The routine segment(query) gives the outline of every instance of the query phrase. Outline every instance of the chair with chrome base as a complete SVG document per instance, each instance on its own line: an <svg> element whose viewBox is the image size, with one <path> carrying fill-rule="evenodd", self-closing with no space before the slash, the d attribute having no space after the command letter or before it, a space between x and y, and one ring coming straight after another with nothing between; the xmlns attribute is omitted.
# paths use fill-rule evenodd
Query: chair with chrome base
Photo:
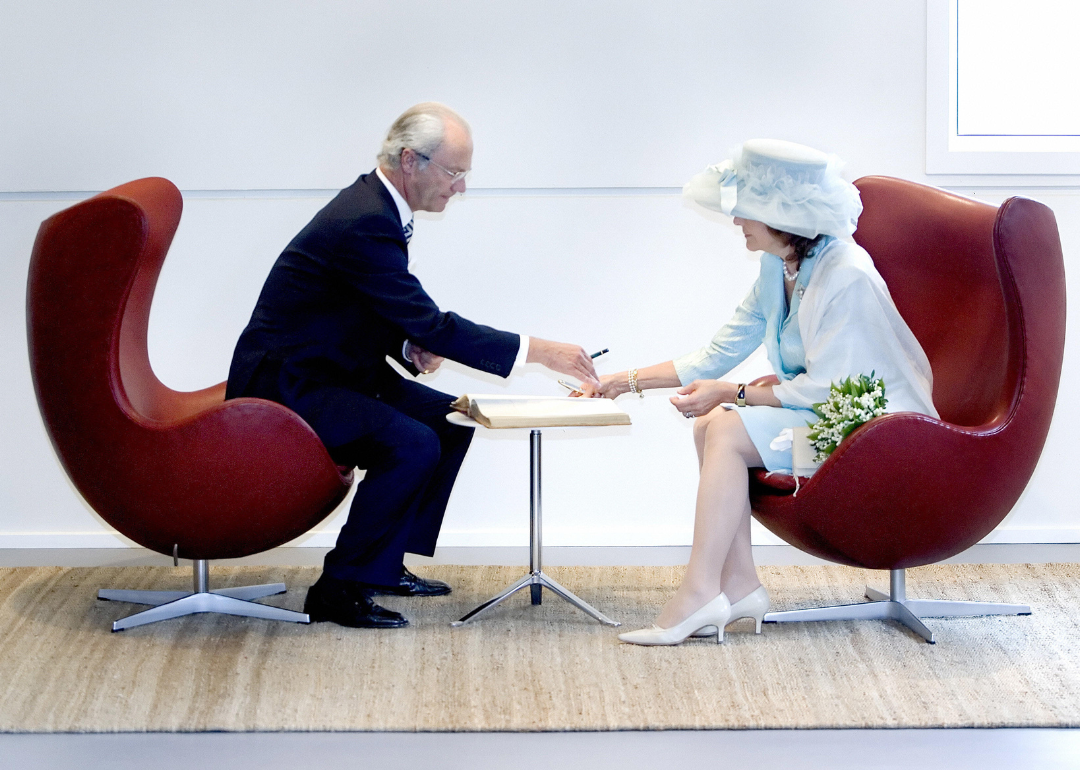
<svg viewBox="0 0 1080 770"><path fill-rule="evenodd" d="M34 385L44 424L63 467L88 504L121 534L153 551L193 560L193 592L100 590L99 599L154 605L152 609L115 621L113 631L195 613L210 612L307 623L308 615L251 601L287 590L282 583L210 590L208 560L240 557L271 549L303 534L332 511L347 494L353 474L337 467L314 432L301 418L280 404L249 398L224 401L224 383L195 392L176 392L163 385L152 372L147 351L147 326L156 280L180 219L183 198L169 181L152 177L122 185L54 215L42 224L34 247L27 286L28 344Z"/></svg>
<svg viewBox="0 0 1080 770"><path fill-rule="evenodd" d="M891 571L889 594L867 587L868 603L768 613L764 622L873 619L895 619L933 644L934 636L920 618L1031 614L1028 605L907 599L905 569L942 561L978 543L1005 518L1025 488L1038 461L1051 421L1061 372L1065 327L1065 286L1062 253L1054 214L1044 204L1013 197L997 207L906 181L870 176L856 182L865 206L854 237L869 253L890 289L896 305L927 353L933 370L933 397L941 419L904 412L873 419L846 438L811 478L803 480L796 496L794 478L751 470L750 496L754 516L773 533L811 555L850 566Z"/></svg>

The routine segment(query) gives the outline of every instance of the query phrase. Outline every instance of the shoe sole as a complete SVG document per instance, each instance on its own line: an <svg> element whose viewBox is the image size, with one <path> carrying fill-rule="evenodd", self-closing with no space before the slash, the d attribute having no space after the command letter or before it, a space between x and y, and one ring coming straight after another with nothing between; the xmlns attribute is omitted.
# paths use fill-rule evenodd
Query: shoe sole
<svg viewBox="0 0 1080 770"><path fill-rule="evenodd" d="M402 617L401 622L393 621L386 623L362 623L348 622L331 612L323 612L321 608L312 607L306 601L303 612L309 616L311 623L330 622L344 627L355 628L390 629L407 627L409 623L407 618Z"/></svg>
<svg viewBox="0 0 1080 770"><path fill-rule="evenodd" d="M432 592L399 592L388 589L368 589L371 595L410 597L429 597L449 595L453 590L448 588L445 590L440 590Z"/></svg>
<svg viewBox="0 0 1080 770"><path fill-rule="evenodd" d="M308 614L311 623L330 622L344 627L355 628L384 629L390 629L403 628L409 626L407 618L403 623L385 624L360 624L345 622L336 618L311 612L305 609L305 614Z"/></svg>

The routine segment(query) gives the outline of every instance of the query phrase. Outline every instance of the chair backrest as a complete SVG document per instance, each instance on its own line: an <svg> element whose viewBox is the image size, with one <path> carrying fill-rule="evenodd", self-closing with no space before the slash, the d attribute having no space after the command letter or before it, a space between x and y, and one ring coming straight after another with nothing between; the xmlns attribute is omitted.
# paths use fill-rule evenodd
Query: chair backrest
<svg viewBox="0 0 1080 770"><path fill-rule="evenodd" d="M996 207L931 188L871 177L857 182L866 210L854 239L870 253L899 309L929 357L934 377L934 401L944 421L969 426L984 424L1006 410L1011 389L1007 384L1009 345L1005 309L993 239L993 228L997 212Z"/></svg>
<svg viewBox="0 0 1080 770"><path fill-rule="evenodd" d="M1018 402L1024 368L1030 373L1029 346L1063 341L1064 328L1054 318L1035 328L1023 320L1038 308L1057 311L1063 323L1065 295L1060 245L1052 211L1030 200L1013 199L998 207L933 188L887 177L867 177L856 181L866 207L854 237L870 254L889 287L898 308L929 356L934 378L934 401L944 421L963 426L991 425L1006 418ZM1053 404L1061 358L1038 378L1045 383L1043 396ZM1017 285L1018 274L1028 275L1028 285ZM1030 281L1041 284L1033 294Z"/></svg>
<svg viewBox="0 0 1080 770"><path fill-rule="evenodd" d="M62 430L99 437L102 429L123 430L129 420L175 420L200 409L158 381L150 365L146 341L151 302L162 265L181 216L183 202L179 191L165 179L143 179L114 189L55 215L41 224L29 272L27 302L29 349L40 405L55 418L48 421ZM223 400L223 393L209 396L206 404Z"/></svg>
<svg viewBox="0 0 1080 770"><path fill-rule="evenodd" d="M159 381L150 366L146 335L154 289L182 212L182 195L169 181L152 177L117 187L52 216L41 225L31 259L27 288L27 326L31 371L42 417L54 447L71 480L95 510L122 533L145 546L168 554L176 544L185 558L220 558L258 552L302 534L335 507L349 488L351 475L343 477L310 427L285 407L251 398L224 402L224 382L191 394L171 390Z"/></svg>
<svg viewBox="0 0 1080 770"><path fill-rule="evenodd" d="M942 420L912 413L893 413L871 421L846 438L796 495L756 471L751 473L751 501L756 518L779 537L816 556L852 566L876 569L899 569L941 561L977 543L1005 518L1023 491L1036 467L1053 415L1064 350L1065 314L1064 267L1055 219L1048 207L1031 200L1013 197L997 208L929 187L883 176L857 180L865 207L854 238L866 248L885 279L898 308L929 355L934 374L934 399Z"/></svg>
<svg viewBox="0 0 1080 770"><path fill-rule="evenodd" d="M37 397L58 454L75 478L91 477L102 463L116 463L114 451L138 442L138 435L147 425L178 421L224 399L221 385L190 401L161 383L150 367L146 338L151 303L160 270L182 213L182 195L168 180L151 178L129 183L54 215L40 226L28 276L27 301L28 346Z"/></svg>

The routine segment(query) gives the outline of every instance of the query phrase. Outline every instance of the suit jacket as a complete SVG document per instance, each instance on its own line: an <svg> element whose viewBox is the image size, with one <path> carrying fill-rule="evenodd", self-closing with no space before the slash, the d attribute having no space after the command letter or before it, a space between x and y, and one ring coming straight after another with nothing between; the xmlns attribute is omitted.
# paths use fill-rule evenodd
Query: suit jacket
<svg viewBox="0 0 1080 770"><path fill-rule="evenodd" d="M292 241L277 260L266 281L251 318L235 349L227 386L227 399L249 394L274 399L273 393L253 392L253 380L266 380L265 373L284 370L295 380L341 386L363 393L377 393L381 383L398 376L385 360L387 354L400 362L403 342L408 339L434 353L486 372L508 377L520 344L520 336L474 323L452 312L442 312L408 269L408 252L398 211L389 192L375 173L368 173L339 193Z"/></svg>

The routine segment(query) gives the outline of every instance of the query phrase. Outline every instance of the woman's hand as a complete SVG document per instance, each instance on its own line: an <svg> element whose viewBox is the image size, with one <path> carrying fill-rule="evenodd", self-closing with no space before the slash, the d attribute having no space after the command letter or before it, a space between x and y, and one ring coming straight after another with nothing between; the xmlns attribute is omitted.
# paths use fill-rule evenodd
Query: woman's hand
<svg viewBox="0 0 1080 770"><path fill-rule="evenodd" d="M604 397L613 399L620 395L629 391L627 372L611 375L602 375L599 379L599 387L585 380L582 386L584 397L600 398Z"/></svg>
<svg viewBox="0 0 1080 770"><path fill-rule="evenodd" d="M708 413L722 402L734 403L737 393L737 385L728 382L717 380L696 380L676 392L680 395L670 397L670 402L683 414L688 417L700 417Z"/></svg>

